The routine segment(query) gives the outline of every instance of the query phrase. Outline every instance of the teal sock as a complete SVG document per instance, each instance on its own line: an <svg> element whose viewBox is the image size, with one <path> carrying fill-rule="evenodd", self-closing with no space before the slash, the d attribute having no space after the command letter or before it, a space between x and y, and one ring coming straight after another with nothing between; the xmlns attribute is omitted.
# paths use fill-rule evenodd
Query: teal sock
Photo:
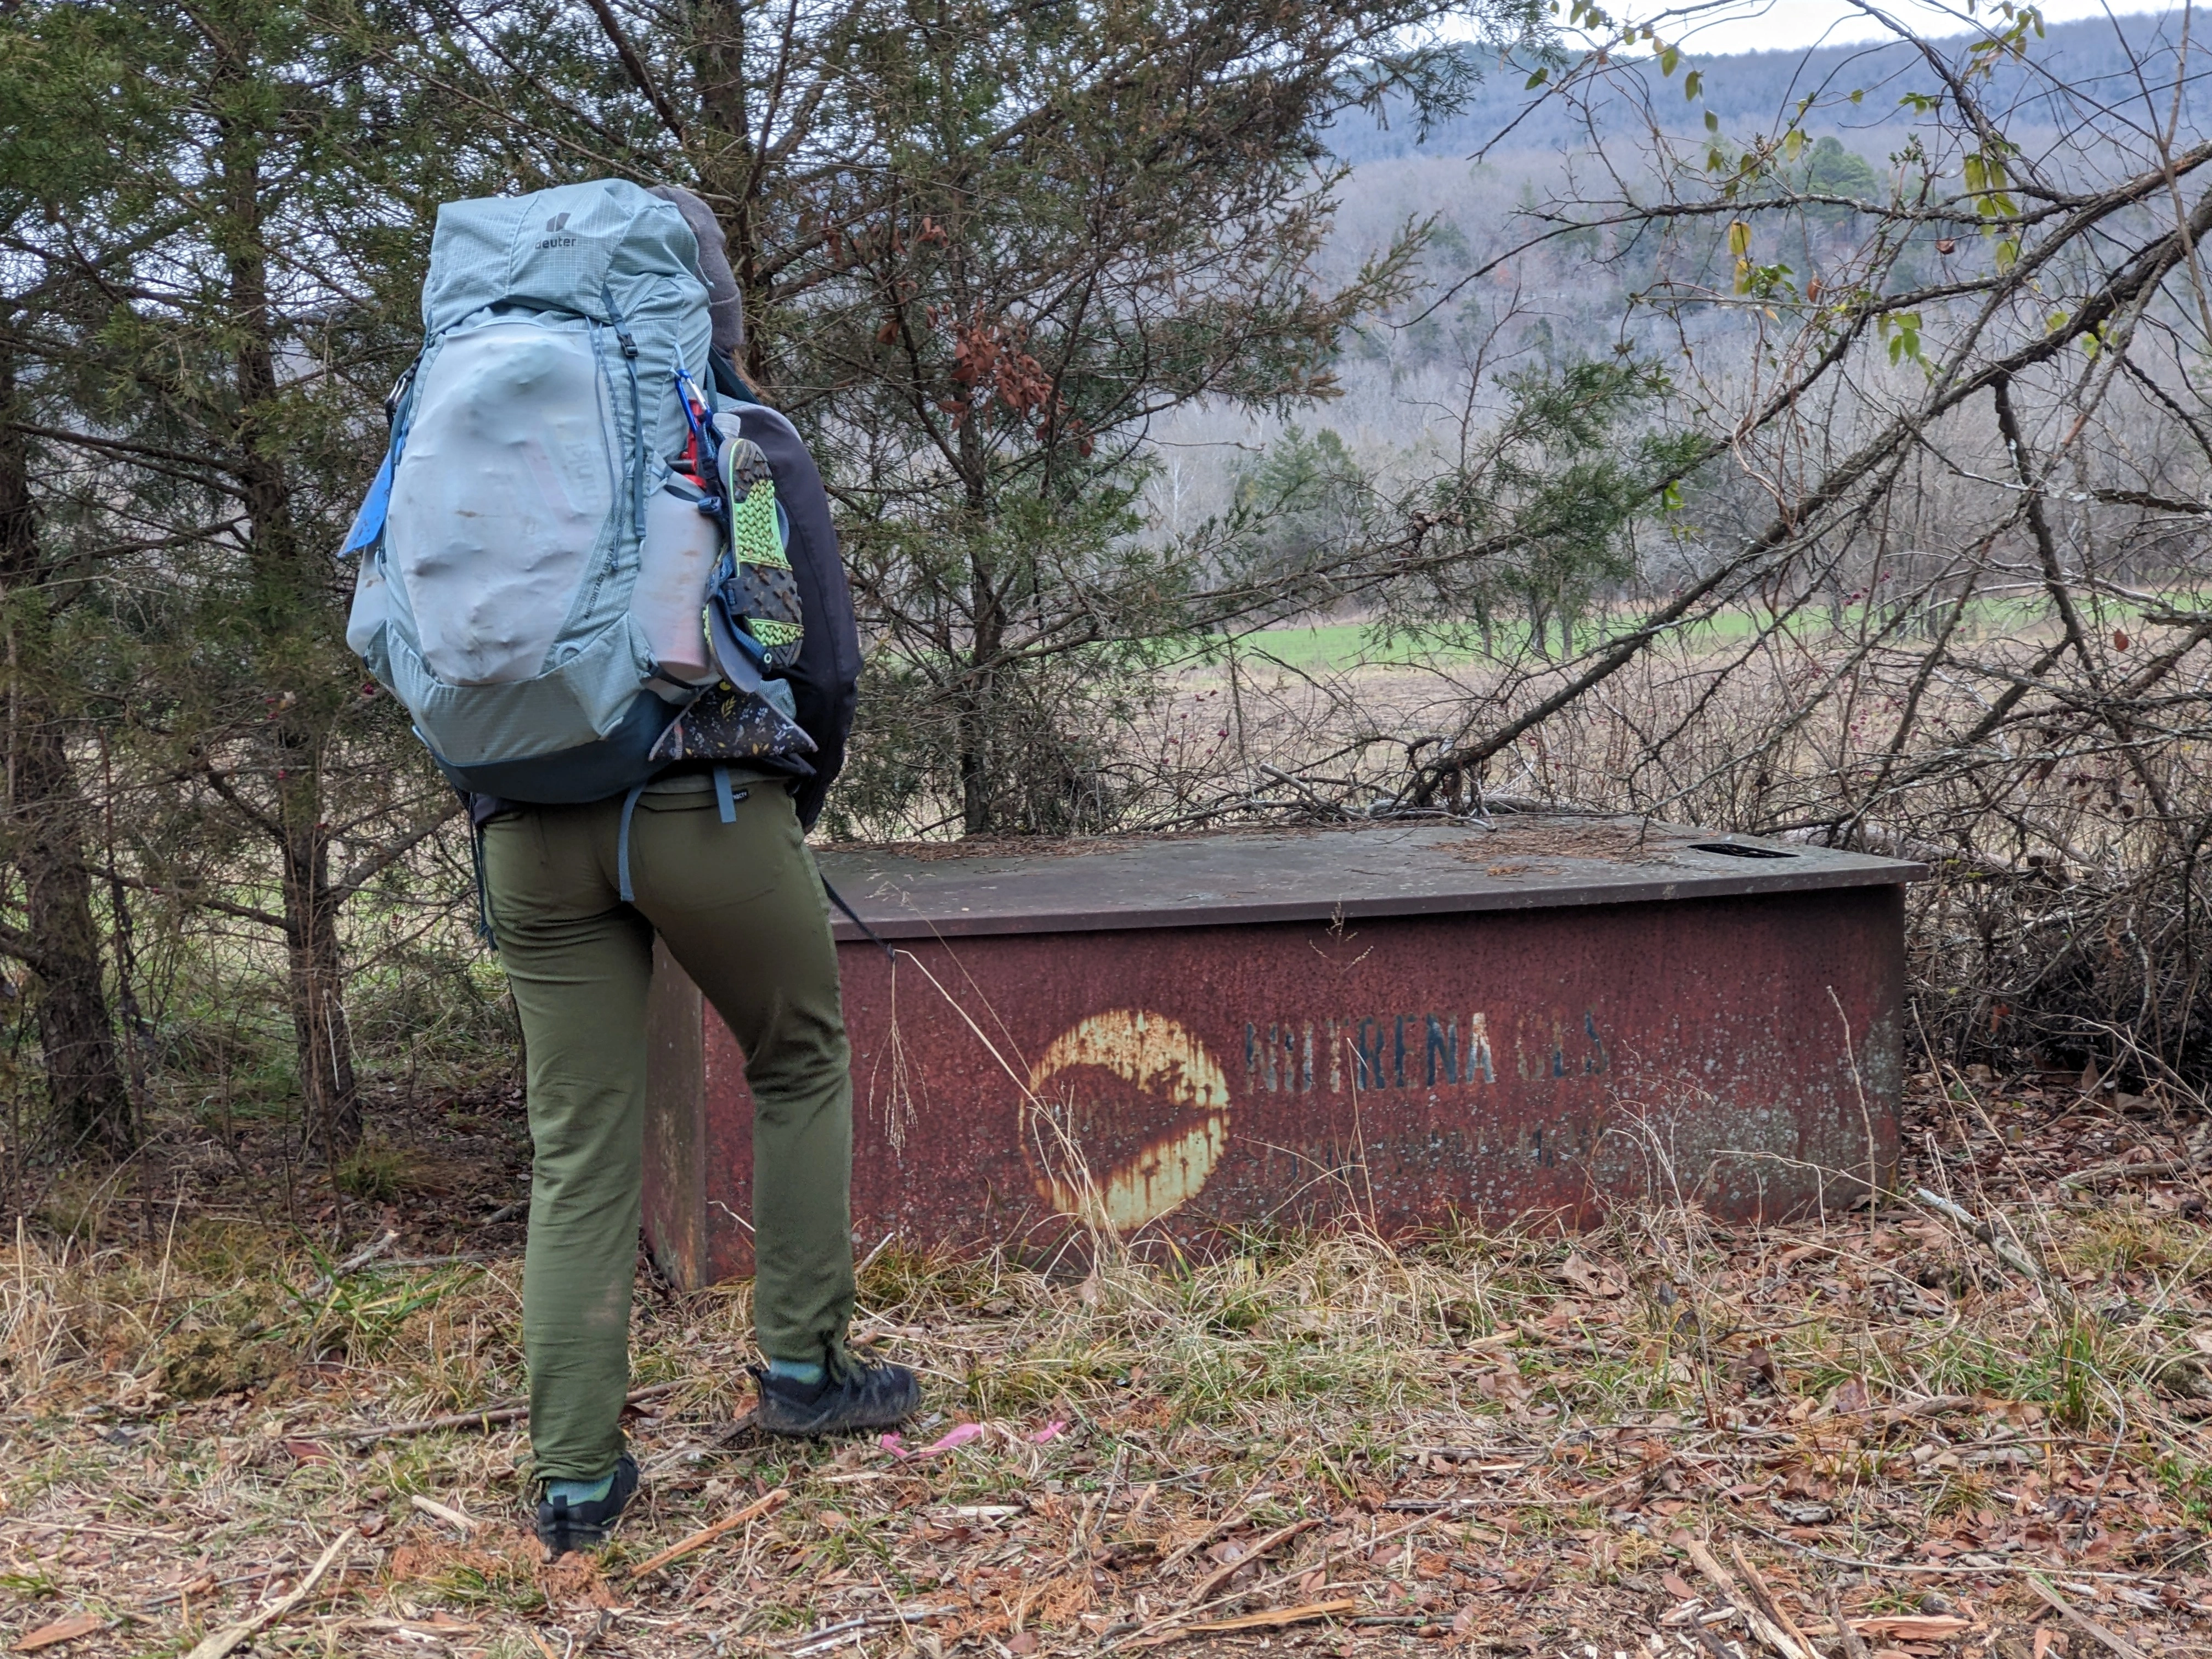
<svg viewBox="0 0 2212 1659"><path fill-rule="evenodd" d="M780 1380L793 1382L807 1386L818 1385L825 1376L824 1366L819 1362L794 1361L769 1358L766 1368L769 1375Z"/></svg>
<svg viewBox="0 0 2212 1659"><path fill-rule="evenodd" d="M548 1501L565 1501L571 1507L606 1498L611 1489L614 1476L611 1474L594 1481L568 1480L551 1480L547 1482L545 1494Z"/></svg>

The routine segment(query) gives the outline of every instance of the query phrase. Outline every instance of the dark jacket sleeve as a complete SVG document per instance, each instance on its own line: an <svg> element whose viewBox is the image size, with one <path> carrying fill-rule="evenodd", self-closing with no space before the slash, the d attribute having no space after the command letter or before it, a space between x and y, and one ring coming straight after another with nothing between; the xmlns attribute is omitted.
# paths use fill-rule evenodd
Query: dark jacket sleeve
<svg viewBox="0 0 2212 1659"><path fill-rule="evenodd" d="M789 529L788 552L802 606L804 635L799 657L784 675L792 690L798 721L817 744L811 773L796 786L795 799L800 824L811 829L819 815L829 788L842 768L856 703L860 658L856 618L824 487L815 463L794 429L782 415L757 403L738 407L743 435L757 444L768 459Z"/></svg>

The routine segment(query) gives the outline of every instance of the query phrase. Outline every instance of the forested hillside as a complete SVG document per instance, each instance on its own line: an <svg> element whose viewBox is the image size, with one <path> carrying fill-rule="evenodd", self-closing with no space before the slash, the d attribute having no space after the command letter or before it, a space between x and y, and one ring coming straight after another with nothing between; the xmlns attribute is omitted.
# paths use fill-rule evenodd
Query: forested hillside
<svg viewBox="0 0 2212 1659"><path fill-rule="evenodd" d="M1356 326L1340 363L1345 397L1295 419L1333 431L1370 465L1395 470L1456 414L1468 341L1480 336L1491 364L1521 354L1605 356L1621 340L1649 341L1652 318L1634 302L1653 283L1653 260L1630 250L1583 199L1594 181L1613 175L1631 196L1659 188L1655 133L1688 147L1709 139L1708 113L1731 144L1798 130L1809 143L1801 173L1805 188L1872 203L1894 191L1943 125L1924 100L1939 78L1916 42L1705 57L1687 48L1669 72L1649 42L1624 53L1614 72L1586 81L1527 84L1544 60L1530 49L1479 57L1483 73L1463 108L1424 130L1410 106L1346 113L1327 131L1329 151L1352 169L1328 257L1342 270L1382 252L1407 225L1432 220L1415 295ZM2207 87L2195 52L2184 64L2179 14L2051 25L2027 58L1992 63L1981 95L2005 113L2004 134L2051 177L2098 183L2124 172L2129 149L2097 142L2094 109L2120 127L2200 126ZM1282 422L1208 420L1170 423L1170 491L1158 500L1170 516L1215 509L1236 489L1239 454L1271 439ZM1797 244L1801 266L1849 246L1842 209L1815 214ZM1937 261L1929 236L1890 273L1893 283L1917 287ZM1717 309L1702 322L1725 344L1733 319Z"/></svg>
<svg viewBox="0 0 2212 1659"><path fill-rule="evenodd" d="M1650 45L1638 42L1626 57L1629 71L1584 96L1559 97L1553 89L1526 84L1545 59L1528 49L1480 56L1486 74L1464 108L1424 128L1412 106L1394 101L1377 121L1364 112L1337 119L1326 131L1330 152L1352 165L1422 155L1462 160L1489 150L1533 155L1633 141L1648 127L1694 136L1711 110L1730 132L1781 126L1802 99L1820 106L1808 129L1835 134L1877 160L1902 143L1927 113L1905 97L1934 84L1932 70L1916 44L1899 40L1717 56L1701 52L1686 18L1678 69L1666 74ZM2167 114L2166 100L2180 82L2184 125L2202 120L2202 71L2184 66L2181 14L2151 12L2047 25L2030 58L1995 67L1987 95L2008 112L2008 133L2014 141L2054 144L2075 126L2076 100L2135 108L2139 118ZM1685 97L1682 84L1692 74L1700 76L1696 96ZM1960 44L1955 37L1938 41L1943 50Z"/></svg>

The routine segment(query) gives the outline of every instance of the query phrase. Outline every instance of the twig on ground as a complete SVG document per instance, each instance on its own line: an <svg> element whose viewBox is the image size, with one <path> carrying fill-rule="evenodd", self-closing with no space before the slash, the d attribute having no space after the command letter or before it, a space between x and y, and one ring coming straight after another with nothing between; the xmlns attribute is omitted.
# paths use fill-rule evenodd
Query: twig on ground
<svg viewBox="0 0 2212 1659"><path fill-rule="evenodd" d="M1808 1659L1822 1659L1817 1650L1784 1609L1754 1564L1750 1561L1739 1545L1730 1541L1731 1559L1743 1576L1747 1589L1766 1619L1779 1628Z"/></svg>
<svg viewBox="0 0 2212 1659"><path fill-rule="evenodd" d="M1304 1569L1294 1569L1218 1598L1213 1603L1200 1606L1188 1606L1176 1613L1155 1619L1140 1627L1127 1645L1147 1645L1140 1639L1228 1601L1262 1594L1302 1577ZM1434 1517L1425 1516L1405 1526L1366 1540L1361 1548L1370 1553L1386 1543L1407 1535L1428 1525Z"/></svg>
<svg viewBox="0 0 2212 1659"><path fill-rule="evenodd" d="M1922 1187L1916 1189L1916 1196L1923 1204L1961 1225L1991 1250L2004 1264L2037 1285L2047 1286L2047 1279L2040 1267L1998 1235L1993 1226L1979 1219L1951 1200Z"/></svg>
<svg viewBox="0 0 2212 1659"><path fill-rule="evenodd" d="M1159 1646L1192 1635L1228 1633L1249 1630L1275 1628L1310 1622L1357 1610L1362 1604L1353 1597L1278 1608L1267 1609L1226 1620L1189 1624L1132 1642L1130 1646ZM1441 1622L1425 1615L1419 1615L1423 1622ZM1364 1624L1376 1621L1358 1620L1353 1623Z"/></svg>
<svg viewBox="0 0 2212 1659"><path fill-rule="evenodd" d="M426 1637L439 1640L481 1633L481 1624L458 1621L441 1624L416 1620L372 1617L351 1621L343 1627L382 1633L399 1633Z"/></svg>
<svg viewBox="0 0 2212 1659"><path fill-rule="evenodd" d="M1241 1502L1235 1510L1164 1557L1152 1570L1152 1577L1157 1579L1163 1577L1175 1566L1248 1518L1250 1510Z"/></svg>
<svg viewBox="0 0 2212 1659"><path fill-rule="evenodd" d="M789 1490L780 1486L726 1517L694 1533L664 1551L632 1568L629 1577L634 1583L702 1548L744 1524L773 1512L789 1498Z"/></svg>
<svg viewBox="0 0 2212 1659"><path fill-rule="evenodd" d="M55 1521L13 1516L0 1516L0 1526L18 1527L38 1531L75 1533L132 1540L173 1540L190 1535L187 1529L175 1528L122 1528L101 1523Z"/></svg>
<svg viewBox="0 0 2212 1659"><path fill-rule="evenodd" d="M1245 1566L1255 1563L1285 1542L1319 1524L1318 1518L1308 1517L1292 1522L1261 1538L1236 1560L1224 1564L1200 1579L1186 1596L1187 1605L1204 1602L1209 1595Z"/></svg>
<svg viewBox="0 0 2212 1659"><path fill-rule="evenodd" d="M2069 1565L2057 1570L2046 1564L1990 1563L1969 1566L1954 1566L1897 1560L1883 1561L1847 1556L1814 1547L1770 1531L1746 1520L1735 1523L1779 1546L1832 1565L1864 1571L1930 1577L1975 1577L1996 1575L2030 1577L2055 1570L2063 1571L2070 1577L2136 1583L2164 1583L2150 1575L2113 1571L2080 1568Z"/></svg>
<svg viewBox="0 0 2212 1659"><path fill-rule="evenodd" d="M387 1268L420 1268L454 1265L477 1264L507 1259L509 1252L471 1251L424 1256L394 1256L383 1263Z"/></svg>
<svg viewBox="0 0 2212 1659"><path fill-rule="evenodd" d="M454 1526L465 1535L472 1534L483 1522L459 1510L437 1502L420 1494L410 1494L409 1501L411 1506L419 1511Z"/></svg>
<svg viewBox="0 0 2212 1659"><path fill-rule="evenodd" d="M300 1431L294 1438L346 1440L358 1445L384 1439L448 1430L461 1431L522 1420L527 1417L529 1407L527 1401L507 1401L470 1412L453 1413L416 1421L356 1429L337 1428ZM669 1394L685 1385L672 1381L632 1390L625 1397L626 1403L634 1403Z"/></svg>
<svg viewBox="0 0 2212 1659"><path fill-rule="evenodd" d="M303 1294L303 1299L312 1301L326 1294L341 1280L366 1266L389 1249L398 1239L397 1230L387 1229L381 1236L346 1259L315 1281Z"/></svg>
<svg viewBox="0 0 2212 1659"><path fill-rule="evenodd" d="M1692 1539L1686 1547L1692 1562L1743 1617L1755 1638L1785 1659L1821 1659L1815 1651L1795 1639L1784 1627L1759 1607L1759 1599L1744 1589L1704 1544Z"/></svg>
<svg viewBox="0 0 2212 1659"><path fill-rule="evenodd" d="M209 1636L191 1650L186 1659L222 1659L246 1644L261 1631L286 1616L307 1598L340 1552L354 1537L356 1530L350 1524L342 1529L293 1589L245 1621Z"/></svg>
<svg viewBox="0 0 2212 1659"><path fill-rule="evenodd" d="M906 1625L933 1618L949 1617L965 1610L958 1606L915 1608L894 1608L886 1612L862 1615L812 1630L783 1645L783 1650L793 1656L793 1659L805 1659L805 1656L842 1644L842 1638L860 1630L893 1624Z"/></svg>
<svg viewBox="0 0 2212 1659"><path fill-rule="evenodd" d="M1844 1650L1845 1659L1870 1659L1869 1649L1843 1613L1840 1602L1833 1591L1830 1589L1826 1597L1826 1610Z"/></svg>
<svg viewBox="0 0 2212 1659"><path fill-rule="evenodd" d="M2101 1624L2079 1612L2042 1577L2032 1575L2028 1578L2029 1586L2075 1630L2100 1644L2121 1659L2145 1659L2145 1656L2134 1644Z"/></svg>
<svg viewBox="0 0 2212 1659"><path fill-rule="evenodd" d="M201 1581L196 1580L140 1602L137 1613L125 1612L125 1616L138 1617L149 1611L191 1596L261 1582L279 1575L284 1569L276 1565L226 1578ZM338 1577L343 1577L355 1570L356 1565L349 1560L336 1569Z"/></svg>
<svg viewBox="0 0 2212 1659"><path fill-rule="evenodd" d="M2132 1178L2159 1178L2195 1173L2195 1164L2187 1158L2171 1158L2139 1163L2115 1162L2075 1171L2059 1177L2059 1187L2072 1189L2089 1188Z"/></svg>

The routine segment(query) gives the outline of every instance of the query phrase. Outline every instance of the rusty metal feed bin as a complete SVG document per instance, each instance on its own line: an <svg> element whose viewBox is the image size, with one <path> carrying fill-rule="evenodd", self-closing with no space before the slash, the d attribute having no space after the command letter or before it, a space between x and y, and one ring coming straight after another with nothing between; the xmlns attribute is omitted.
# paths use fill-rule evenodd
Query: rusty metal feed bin
<svg viewBox="0 0 2212 1659"><path fill-rule="evenodd" d="M1213 834L1179 838L826 853L823 872L901 956L896 965L842 918L837 929L855 1082L854 1233L859 1243L1050 1251L1085 1213L1133 1237L1164 1232L1201 1243L1226 1227L1307 1227L1354 1212L1387 1232L1545 1212L1583 1222L1629 1195L1692 1196L1726 1218L1776 1215L1855 1196L1893 1165L1901 1066L1903 887L1922 866L1869 856L1607 819L1516 817L1487 829L1466 823ZM646 1217L656 1259L688 1287L750 1272L751 1105L734 1040L664 953L653 991Z"/></svg>

